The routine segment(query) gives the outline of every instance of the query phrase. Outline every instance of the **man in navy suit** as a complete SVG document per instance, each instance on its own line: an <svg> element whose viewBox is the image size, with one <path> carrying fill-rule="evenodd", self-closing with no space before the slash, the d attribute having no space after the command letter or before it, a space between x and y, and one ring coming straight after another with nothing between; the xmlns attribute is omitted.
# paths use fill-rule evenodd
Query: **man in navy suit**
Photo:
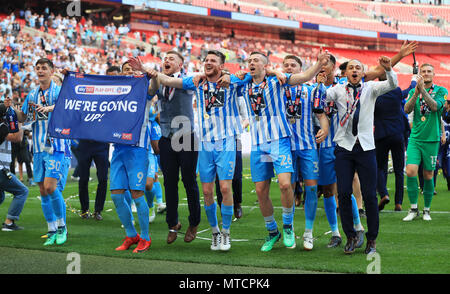
<svg viewBox="0 0 450 294"><path fill-rule="evenodd" d="M395 177L395 211L401 211L404 189L404 174L405 152L405 138L404 134L409 126L407 119L403 110L404 100L408 95L409 91L415 87L417 79L413 76L410 87L402 91L400 87L378 97L375 104L374 121L375 130L374 131L374 136L376 148L377 168L377 190L380 196L379 211L383 210L385 205L390 202L389 194L386 188L387 180L388 156L390 150L391 152ZM386 80L386 75L379 76L380 81Z"/></svg>
<svg viewBox="0 0 450 294"><path fill-rule="evenodd" d="M367 243L365 253L370 254L376 252L376 240L379 229L379 219L376 192L376 185L373 180L377 177L377 167L374 135L373 131L375 102L378 97L398 87L397 74L392 69L391 60L387 57L383 56L379 58L379 63L386 73L387 81L370 82L363 82L364 69L363 64L356 59L350 60L346 67L347 83L327 89L325 103L334 102L339 118L339 124L334 138L335 146L335 167L337 179L338 198L341 217L341 223L347 238L347 243L344 248L344 254L352 254L359 245L358 239L353 224L352 203L351 199L354 174L358 172L361 186L361 190L366 210L368 232L366 233Z"/></svg>

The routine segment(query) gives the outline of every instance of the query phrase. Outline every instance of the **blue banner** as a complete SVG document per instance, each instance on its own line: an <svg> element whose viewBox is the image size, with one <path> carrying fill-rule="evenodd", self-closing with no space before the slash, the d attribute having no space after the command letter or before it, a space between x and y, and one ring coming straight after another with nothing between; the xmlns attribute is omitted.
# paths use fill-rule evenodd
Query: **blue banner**
<svg viewBox="0 0 450 294"><path fill-rule="evenodd" d="M138 144L145 115L145 111L149 81L146 76L107 76L82 74L70 72L64 79L61 90L49 123L48 132L51 137L67 139L86 139L104 142L134 145Z"/></svg>

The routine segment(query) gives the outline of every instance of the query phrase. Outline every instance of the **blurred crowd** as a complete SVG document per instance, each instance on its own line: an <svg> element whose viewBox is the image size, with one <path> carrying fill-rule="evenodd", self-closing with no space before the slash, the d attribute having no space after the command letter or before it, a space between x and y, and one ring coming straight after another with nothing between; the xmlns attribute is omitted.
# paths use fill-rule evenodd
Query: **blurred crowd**
<svg viewBox="0 0 450 294"><path fill-rule="evenodd" d="M67 68L73 71L97 74L105 74L107 68L114 65L119 66L131 56L140 56L146 65L160 70L163 51L176 50L185 56L185 73L202 71L200 62L208 50L215 49L223 51L228 61L234 63L243 68L248 55L252 51L258 50L266 52L268 56L275 54L280 50L280 46L247 41L243 39L234 38L233 33L226 37L222 36L206 35L199 32L192 32L188 29L160 29L156 32L146 32L132 31L129 24L101 23L97 18L73 17L64 17L45 8L41 15L28 9L17 11L6 16L0 18L0 60L1 64L0 81L0 101L8 96L17 101L22 101L31 89L37 85L37 78L33 70L34 64L39 58L46 57L50 58L57 69ZM310 66L314 58L309 56L304 56L304 70ZM195 41L197 48L193 48Z"/></svg>

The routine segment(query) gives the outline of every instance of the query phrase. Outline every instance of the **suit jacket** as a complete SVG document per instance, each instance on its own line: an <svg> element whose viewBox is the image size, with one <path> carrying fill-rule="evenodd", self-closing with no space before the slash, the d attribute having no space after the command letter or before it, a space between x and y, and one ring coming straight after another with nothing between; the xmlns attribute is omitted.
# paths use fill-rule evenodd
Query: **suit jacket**
<svg viewBox="0 0 450 294"><path fill-rule="evenodd" d="M404 99L406 99L410 90L416 86L416 82L412 81L410 87L402 91L400 86L393 90L378 97L375 105L374 118L374 139L377 140L396 134L403 134L409 127L406 116L403 109L404 105Z"/></svg>

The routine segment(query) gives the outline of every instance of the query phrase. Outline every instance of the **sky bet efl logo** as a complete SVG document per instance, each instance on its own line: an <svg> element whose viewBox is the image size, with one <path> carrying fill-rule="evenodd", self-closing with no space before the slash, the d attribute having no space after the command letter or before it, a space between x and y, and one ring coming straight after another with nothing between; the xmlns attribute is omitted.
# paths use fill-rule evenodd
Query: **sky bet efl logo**
<svg viewBox="0 0 450 294"><path fill-rule="evenodd" d="M131 141L132 139L132 133L117 133L117 132L113 134L113 137L123 140L126 140Z"/></svg>
<svg viewBox="0 0 450 294"><path fill-rule="evenodd" d="M125 95L130 93L132 87L128 85L77 85L75 88L75 92L76 94L87 95Z"/></svg>

